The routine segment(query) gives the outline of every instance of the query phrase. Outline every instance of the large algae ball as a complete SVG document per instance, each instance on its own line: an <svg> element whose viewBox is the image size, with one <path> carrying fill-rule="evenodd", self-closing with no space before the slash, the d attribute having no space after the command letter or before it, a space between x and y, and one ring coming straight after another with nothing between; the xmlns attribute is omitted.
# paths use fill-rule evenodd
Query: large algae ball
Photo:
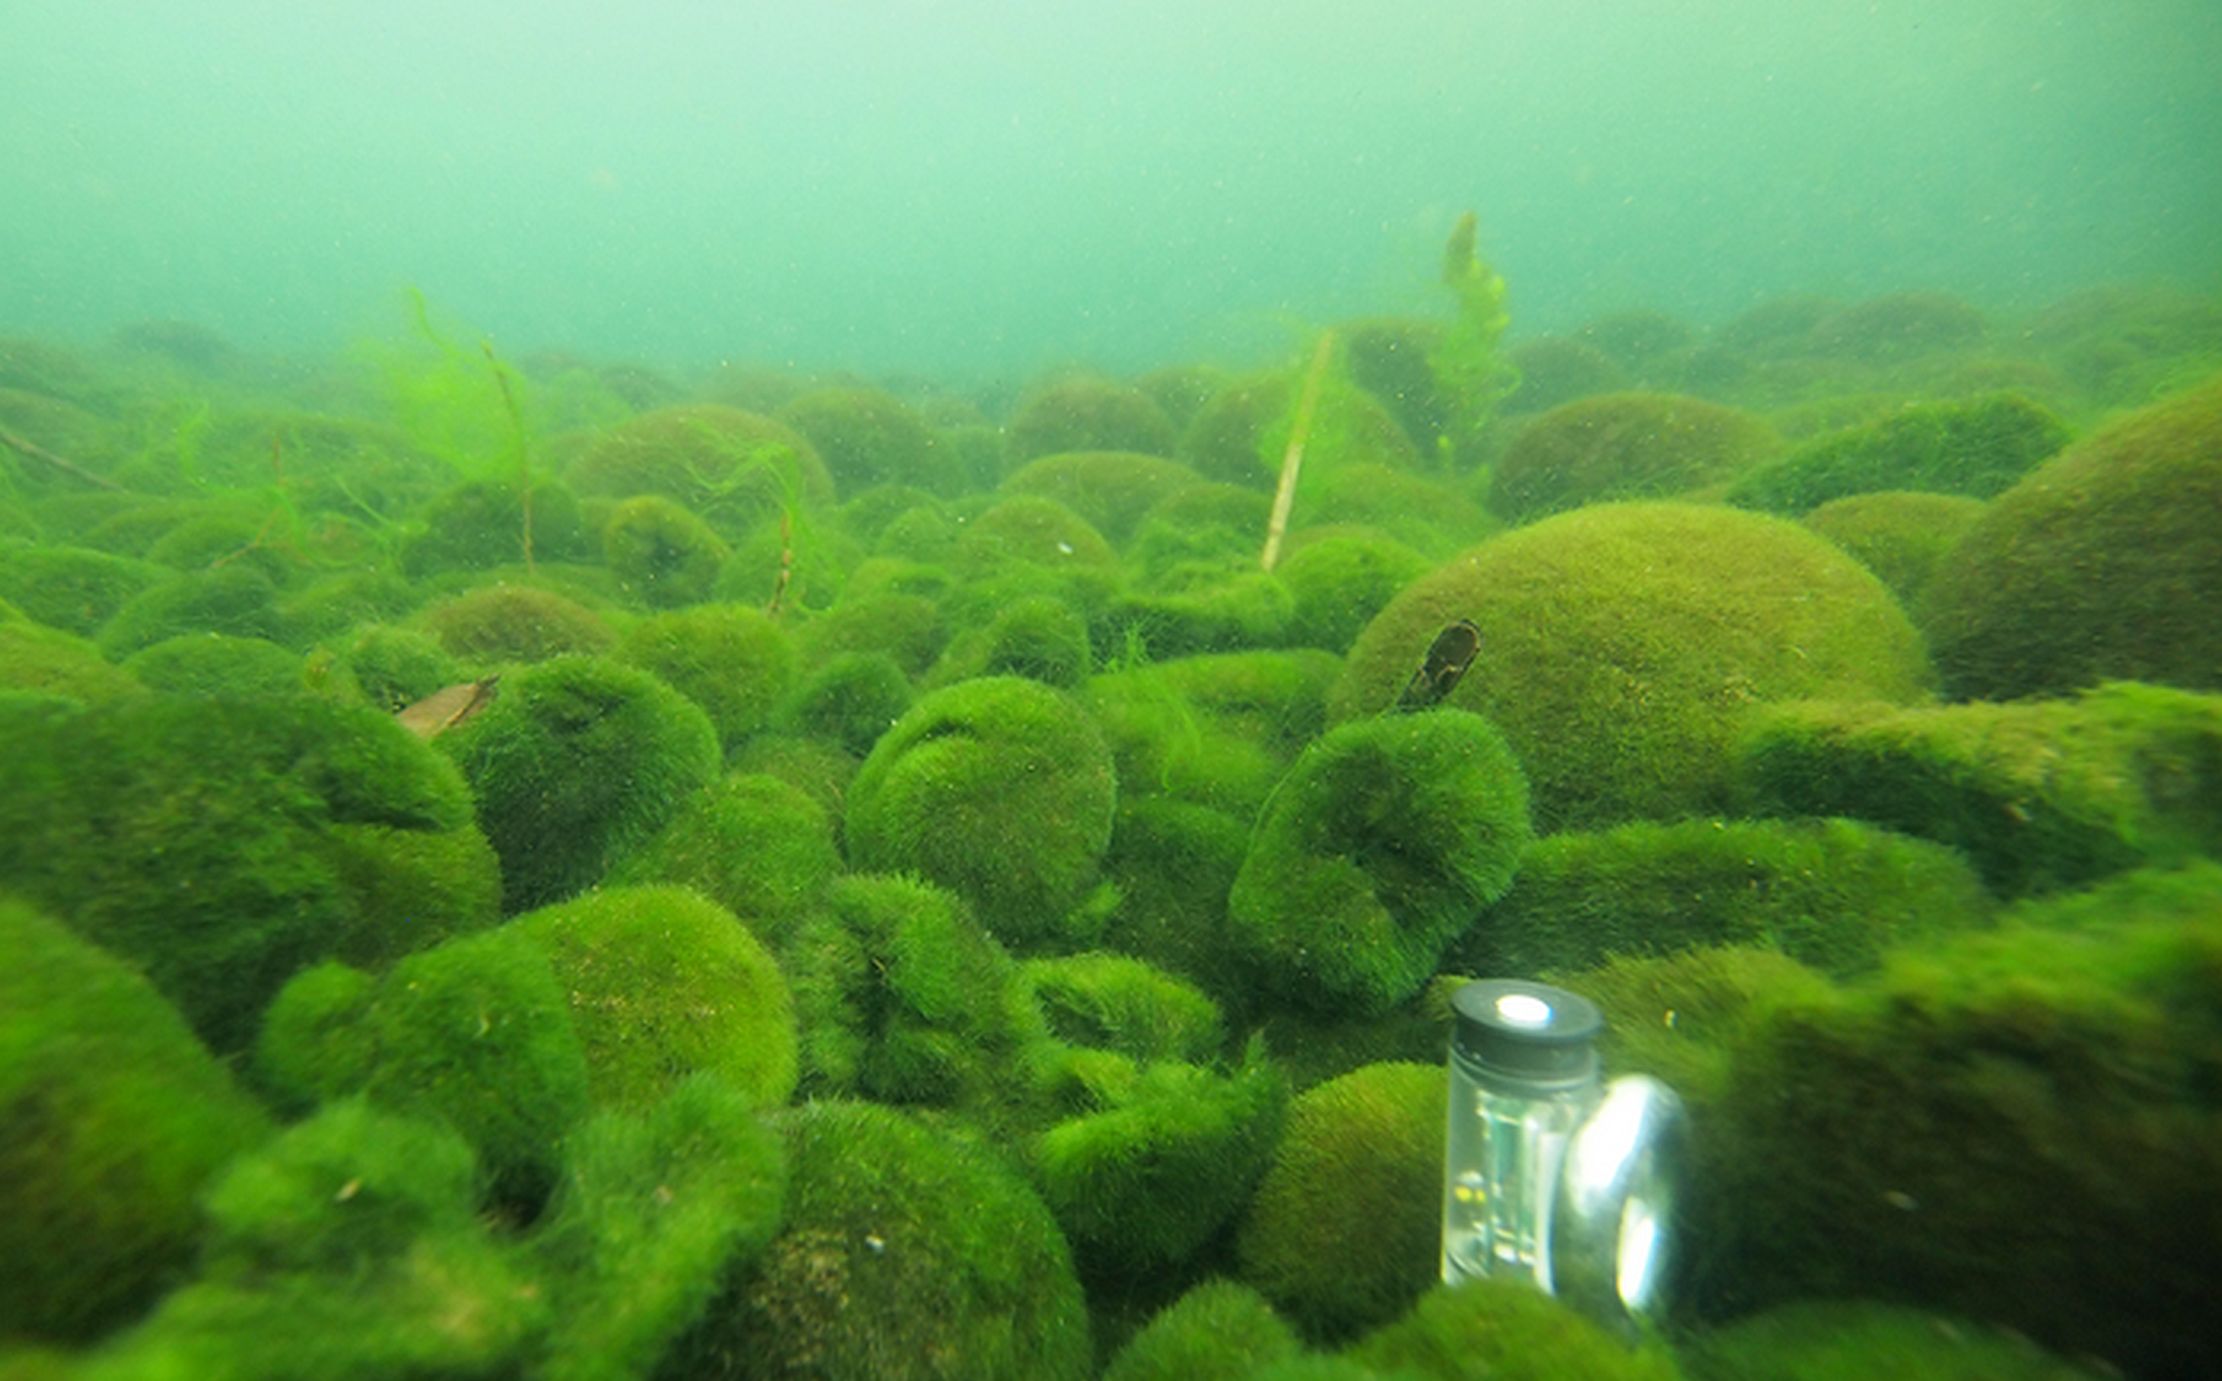
<svg viewBox="0 0 2222 1381"><path fill-rule="evenodd" d="M497 882L486 841L473 825L470 799L452 767L385 714L320 698L206 700L149 696L64 715L0 715L0 755L7 787L0 791L0 884L48 907L77 931L140 967L220 1054L243 1047L265 1002L295 970L326 957L373 964L493 921Z"/></svg>
<svg viewBox="0 0 2222 1381"><path fill-rule="evenodd" d="M775 515L791 503L830 504L835 488L824 462L806 437L787 425L758 414L712 403L658 409L632 418L602 434L571 466L567 478L581 496L623 498L658 493L700 516L729 538L745 533L757 519Z"/></svg>
<svg viewBox="0 0 2222 1381"><path fill-rule="evenodd" d="M1491 510L1512 521L1525 522L1580 505L1615 499L1667 497L1733 479L1778 450L1780 441L1766 424L1740 411L1693 397L1647 393L1620 393L1563 404L1527 423L1493 470L1489 499Z"/></svg>
<svg viewBox="0 0 2222 1381"><path fill-rule="evenodd" d="M2075 690L2106 678L2134 678L2203 689L2222 688L2222 621L2213 614L2222 586L2222 379L2190 394L2147 408L2073 445L2000 496L1937 568L1922 618L1948 689L1958 697L2005 699Z"/></svg>
<svg viewBox="0 0 2222 1381"><path fill-rule="evenodd" d="M1047 455L1079 451L1126 451L1161 456L1171 455L1176 438L1175 428L1157 404L1138 389L1101 376L1071 374L1038 383L1021 399L1007 425L1011 454L1021 462Z"/></svg>
<svg viewBox="0 0 2222 1381"><path fill-rule="evenodd" d="M190 1258L200 1228L195 1196L214 1171L268 1134L267 1120L141 975L20 902L0 902L0 1107L0 1258L0 1337L88 1337L143 1303Z"/></svg>
<svg viewBox="0 0 2222 1381"><path fill-rule="evenodd" d="M460 768L477 803L479 817L502 863L504 909L512 913L562 898L594 884L628 850L647 839L677 814L690 793L714 780L721 760L715 728L703 711L650 673L601 658L565 656L505 676L490 708L434 740Z"/></svg>
<svg viewBox="0 0 2222 1381"><path fill-rule="evenodd" d="M851 785L846 823L851 862L861 870L914 872L964 896L997 936L1018 945L1054 936L1094 883L1109 839L1115 800L1113 762L1101 735L1075 701L1038 683L1019 677L988 677L951 686L925 696L880 739Z"/></svg>
<svg viewBox="0 0 2222 1381"><path fill-rule="evenodd" d="M1528 772L1539 831L1593 827L1625 820L1721 812L1730 794L1730 745L1751 706L1773 700L1830 695L1904 702L1923 693L1929 674L1919 638L1887 590L1852 559L1795 523L1728 509L1663 503L1594 506L1503 535L1458 557L1398 595L1357 640L1329 706L1339 719L1375 712L1394 701L1446 624L1466 617L1481 630L1481 653L1445 703L1481 712L1504 732Z"/></svg>
<svg viewBox="0 0 2222 1381"><path fill-rule="evenodd" d="M1092 1367L1087 1313L1065 1242L1040 1199L988 1151L939 1135L900 1113L870 1104L821 1101L780 1116L792 1160L786 1224L754 1268L740 1275L672 1360L672 1374L706 1378L820 1377L828 1381L963 1377L986 1381L1079 1381Z"/></svg>
<svg viewBox="0 0 2222 1381"><path fill-rule="evenodd" d="M1299 759L1267 806L1228 902L1232 938L1269 988L1300 1004L1376 1015L1413 994L1432 973L1446 946L1510 885L1521 850L1531 840L1526 783L1509 748L1485 719L1446 710L1355 721L1330 732Z"/></svg>

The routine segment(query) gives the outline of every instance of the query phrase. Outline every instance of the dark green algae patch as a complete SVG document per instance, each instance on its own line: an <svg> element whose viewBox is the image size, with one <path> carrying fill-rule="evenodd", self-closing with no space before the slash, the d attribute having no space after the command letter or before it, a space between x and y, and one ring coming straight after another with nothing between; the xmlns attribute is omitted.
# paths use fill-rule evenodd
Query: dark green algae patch
<svg viewBox="0 0 2222 1381"><path fill-rule="evenodd" d="M1523 386L1420 368L1438 326L1383 317L1352 326L1331 365L1279 566L1259 562L1302 369L1047 377L1004 399L729 369L697 382L555 358L501 366L524 408L514 421L477 357L392 352L380 381L332 372L296 389L0 340L0 482L0 1321L0 1377L1590 1377L2207 1375L2222 1364L2204 1310L2222 1291L2222 656L2194 610L2221 597L2222 384L2196 382L2222 340L2152 334L2133 299L2078 301L2011 328L1950 299L1903 295L1860 304L1785 303L1708 331L1640 313L1522 346ZM1529 1290L1435 1286L1446 994L1462 977L1511 971L1568 983L1608 1009L1607 1065L1669 1079L1698 1114L1680 1310L1632 1347ZM1467 619L1480 652L1431 707L1395 709L1439 634Z"/></svg>

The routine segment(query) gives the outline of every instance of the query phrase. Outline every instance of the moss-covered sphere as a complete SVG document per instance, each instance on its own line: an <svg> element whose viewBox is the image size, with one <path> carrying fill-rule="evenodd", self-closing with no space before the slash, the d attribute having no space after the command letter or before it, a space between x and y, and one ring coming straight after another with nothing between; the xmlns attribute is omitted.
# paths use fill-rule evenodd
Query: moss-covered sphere
<svg viewBox="0 0 2222 1381"><path fill-rule="evenodd" d="M1359 635L1329 705L1339 719L1373 713L1393 703L1445 626L1464 617L1480 628L1480 654L1445 703L1481 712L1503 731L1527 771L1540 832L1723 811L1731 803L1731 745L1750 708L1765 701L1835 694L1906 703L1924 694L1930 676L1921 641L1887 589L1849 557L1792 522L1723 508L1641 502L1598 506L1559 516L1485 542L1406 589Z"/></svg>
<svg viewBox="0 0 2222 1381"><path fill-rule="evenodd" d="M1689 396L1623 392L1563 404L1529 422L1513 440L1493 470L1489 495L1490 510L1513 522L1527 522L1578 506L1612 500L1668 497L1734 479L1776 451L1781 442L1763 421L1727 407Z"/></svg>
<svg viewBox="0 0 2222 1381"><path fill-rule="evenodd" d="M794 683L796 659L790 638L781 626L755 609L739 605L706 605L649 616L627 629L616 647L619 659L649 671L705 710L728 754L769 723L776 706Z"/></svg>
<svg viewBox="0 0 2222 1381"><path fill-rule="evenodd" d="M1857 494L1824 503L1803 516L1804 524L1834 542L1875 573L1909 611L1919 608L1938 566L1955 543L1979 520L1984 510L1982 501L1962 496L1889 490Z"/></svg>
<svg viewBox="0 0 2222 1381"><path fill-rule="evenodd" d="M774 517L791 504L826 505L834 499L834 485L823 460L801 432L761 414L715 404L696 404L658 409L633 417L601 434L571 465L566 478L581 496L619 498L659 493L703 518L729 539L745 533L761 518Z"/></svg>
<svg viewBox="0 0 2222 1381"><path fill-rule="evenodd" d="M628 596L649 607L669 610L707 600L731 551L710 525L674 501L656 493L630 497L617 503L601 527L602 560Z"/></svg>
<svg viewBox="0 0 2222 1381"><path fill-rule="evenodd" d="M507 662L536 662L566 654L594 654L611 650L617 635L600 616L574 600L553 591L526 586L496 584L470 590L430 606L417 617L420 624L447 653L473 668L487 668Z"/></svg>
<svg viewBox="0 0 2222 1381"><path fill-rule="evenodd" d="M1097 375L1071 374L1040 382L1021 399L1006 427L1011 456L1022 462L1048 455L1080 451L1122 451L1169 457L1176 438L1174 426L1152 398L1135 388Z"/></svg>

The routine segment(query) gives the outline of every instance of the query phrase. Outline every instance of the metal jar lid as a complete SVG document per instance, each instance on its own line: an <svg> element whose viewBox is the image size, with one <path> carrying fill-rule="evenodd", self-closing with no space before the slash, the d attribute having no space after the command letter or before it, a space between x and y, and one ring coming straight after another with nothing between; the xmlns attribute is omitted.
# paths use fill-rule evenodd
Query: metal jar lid
<svg viewBox="0 0 2222 1381"><path fill-rule="evenodd" d="M1604 1028L1603 1014L1593 1002L1567 990L1524 980L1500 979L1471 982L1458 989L1451 1000L1456 1020L1452 1044L1454 1055L1478 1076L1547 1088L1583 1083L1597 1076L1597 1058L1592 1043Z"/></svg>

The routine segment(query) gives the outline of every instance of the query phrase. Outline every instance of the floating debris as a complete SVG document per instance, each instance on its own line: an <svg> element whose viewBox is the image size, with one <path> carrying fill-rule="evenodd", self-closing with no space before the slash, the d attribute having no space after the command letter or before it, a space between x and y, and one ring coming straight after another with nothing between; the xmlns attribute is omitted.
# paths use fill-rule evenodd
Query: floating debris
<svg viewBox="0 0 2222 1381"><path fill-rule="evenodd" d="M497 674L479 680L448 686L396 712L396 720L421 738L429 740L474 718L493 703L501 676Z"/></svg>
<svg viewBox="0 0 2222 1381"><path fill-rule="evenodd" d="M1445 700L1462 678L1478 654L1480 639L1479 629L1471 620L1459 619L1443 629L1433 641L1422 663L1404 687L1394 707L1399 713L1434 708Z"/></svg>

